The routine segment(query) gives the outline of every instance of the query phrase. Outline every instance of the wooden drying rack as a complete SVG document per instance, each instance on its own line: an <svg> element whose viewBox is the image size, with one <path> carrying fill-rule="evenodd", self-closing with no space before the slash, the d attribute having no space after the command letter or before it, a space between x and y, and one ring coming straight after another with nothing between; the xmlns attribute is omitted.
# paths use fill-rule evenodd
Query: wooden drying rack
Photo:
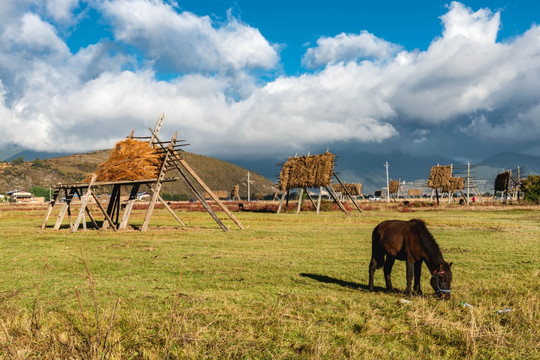
<svg viewBox="0 0 540 360"><path fill-rule="evenodd" d="M147 137L135 137L133 131L127 138L136 139L148 139L149 144L155 148L163 159L156 179L111 181L96 182L96 174L93 174L89 183L61 184L57 185L40 228L45 229L49 218L61 194L65 194L65 200L53 228L59 230L67 213L71 232L75 233L82 223L84 231L86 228L86 213L95 228L100 229L88 206L92 197L95 201L104 218L101 229L106 229L110 227L115 231L124 229L127 227L136 196L141 186L146 185L150 190L151 198L140 231L147 231L155 205L159 200L181 225L186 226L159 194L164 183L179 180L183 181L198 200L221 228L225 231L230 230L215 213L196 186L197 183L240 229L245 229L241 223L219 199L180 155L182 144L178 144L176 132L170 141L162 142L158 136L164 120L164 114L160 115L154 129L150 128L151 136ZM112 192L106 210L102 205L94 190L103 186L113 186ZM71 201L76 194L81 200L81 205L75 222L72 221L71 212ZM120 196L122 187L126 188L130 194L120 220L121 205ZM176 177L166 177L167 172L176 172Z"/></svg>

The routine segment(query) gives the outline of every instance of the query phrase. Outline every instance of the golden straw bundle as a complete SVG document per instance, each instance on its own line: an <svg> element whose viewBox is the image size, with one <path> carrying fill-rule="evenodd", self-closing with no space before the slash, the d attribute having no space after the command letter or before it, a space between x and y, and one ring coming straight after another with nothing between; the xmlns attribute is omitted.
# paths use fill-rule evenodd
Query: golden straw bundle
<svg viewBox="0 0 540 360"><path fill-rule="evenodd" d="M434 189L439 188L447 188L451 185L449 184L452 170L452 166L435 166L431 168L430 175L428 182L428 186Z"/></svg>
<svg viewBox="0 0 540 360"><path fill-rule="evenodd" d="M127 139L117 143L111 153L107 161L99 165L96 172L97 176L97 181L110 181L133 180L153 179L157 178L160 168L162 160L156 150L146 142L139 141L131 139ZM91 181L89 176L85 181Z"/></svg>
<svg viewBox="0 0 540 360"><path fill-rule="evenodd" d="M289 189L298 188L315 188L323 186L325 187L331 185L331 179L334 169L334 161L335 155L328 152L323 154L303 156L299 157L292 157L284 164L280 174L279 187L281 191L285 191Z"/></svg>
<svg viewBox="0 0 540 360"><path fill-rule="evenodd" d="M362 184L356 183L344 183L345 188L347 189L351 196L355 196L363 194L362 193ZM335 191L344 194L346 193L342 185L340 184L333 184L332 186Z"/></svg>
<svg viewBox="0 0 540 360"><path fill-rule="evenodd" d="M399 189L399 180L390 180L389 183L389 193L392 194L397 194Z"/></svg>
<svg viewBox="0 0 540 360"><path fill-rule="evenodd" d="M408 192L408 196L414 197L415 196L421 196L422 194L422 190L420 189L409 189Z"/></svg>
<svg viewBox="0 0 540 360"><path fill-rule="evenodd" d="M239 185L237 184L235 185L234 185L231 191L231 198L237 197L239 194Z"/></svg>

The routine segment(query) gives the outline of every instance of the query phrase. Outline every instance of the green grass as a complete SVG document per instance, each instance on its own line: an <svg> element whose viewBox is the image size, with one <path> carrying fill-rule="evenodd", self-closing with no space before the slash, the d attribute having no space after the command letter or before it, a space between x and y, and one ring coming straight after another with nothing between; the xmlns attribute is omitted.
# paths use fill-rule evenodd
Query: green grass
<svg viewBox="0 0 540 360"><path fill-rule="evenodd" d="M206 213L181 212L180 216L189 226L178 230L172 217L162 210L155 212L148 233L131 230L116 233L91 230L70 234L68 229L39 231L44 211L10 211L4 206L0 211L0 358L186 358L333 359L337 358L454 359L532 359L539 358L540 216L539 208L498 210L426 209L403 213L395 209L375 210L349 216L336 212L289 214L235 213L248 229L239 231L229 220L231 231L223 233ZM441 301L432 297L427 268L423 269L422 287L426 296L410 296L408 306L400 303L405 294L370 293L366 290L372 230L380 221L393 218L406 220L414 217L424 219L441 247L445 260L453 262L454 278L451 301ZM405 264L397 261L393 273L394 286L402 290L405 286ZM382 269L375 274L375 284L380 291L384 285ZM133 218L133 224L141 224L144 212L136 211ZM500 315L496 311L508 307L514 310ZM475 308L462 307L463 300Z"/></svg>

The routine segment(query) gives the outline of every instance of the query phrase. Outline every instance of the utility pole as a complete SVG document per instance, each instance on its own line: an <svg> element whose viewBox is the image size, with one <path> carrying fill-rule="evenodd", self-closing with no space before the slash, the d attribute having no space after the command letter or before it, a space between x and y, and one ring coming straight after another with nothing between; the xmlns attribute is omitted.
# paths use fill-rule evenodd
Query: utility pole
<svg viewBox="0 0 540 360"><path fill-rule="evenodd" d="M248 204L251 200L250 199L250 173L248 170L247 177L247 189L248 195L247 193L247 198Z"/></svg>
<svg viewBox="0 0 540 360"><path fill-rule="evenodd" d="M386 180L387 198L387 203L391 202L390 201L389 190L389 170L388 172L389 165L387 160L385 164L386 170Z"/></svg>
<svg viewBox="0 0 540 360"><path fill-rule="evenodd" d="M470 162L468 162L467 169L467 206L469 206L470 202Z"/></svg>

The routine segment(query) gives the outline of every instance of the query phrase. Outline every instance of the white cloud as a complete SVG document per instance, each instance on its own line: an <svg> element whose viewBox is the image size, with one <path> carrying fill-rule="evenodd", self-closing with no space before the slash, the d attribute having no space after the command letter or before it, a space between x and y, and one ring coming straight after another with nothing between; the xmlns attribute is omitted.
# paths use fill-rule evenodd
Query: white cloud
<svg viewBox="0 0 540 360"><path fill-rule="evenodd" d="M333 38L327 37L323 37L317 40L317 47L308 49L302 61L304 65L309 68L317 68L328 64L346 61L355 61L360 59L373 58L380 60L384 60L389 58L395 54L400 48L399 46L388 42L373 35L366 31L362 31L359 35L342 33Z"/></svg>
<svg viewBox="0 0 540 360"><path fill-rule="evenodd" d="M272 68L277 64L278 56L277 52L260 33L259 31L232 18L224 26L216 28L208 16L200 17L188 12L177 13L173 7L160 1L136 0L127 1L108 1L103 4L103 10L112 20L116 38L127 43L135 46L142 51L161 68L168 71L187 72L201 71L205 72L234 71L258 68L268 69Z"/></svg>
<svg viewBox="0 0 540 360"><path fill-rule="evenodd" d="M445 27L443 34L443 38L450 39L457 37L463 37L477 43L491 43L495 42L500 25L500 12L494 14L488 9L481 9L475 12L472 11L459 2L453 1L449 7L449 12L441 17Z"/></svg>
<svg viewBox="0 0 540 360"><path fill-rule="evenodd" d="M56 21L63 23L71 23L74 19L73 10L79 7L79 0L49 0L45 2L46 11L49 16Z"/></svg>
<svg viewBox="0 0 540 360"><path fill-rule="evenodd" d="M278 77L263 84L251 75L254 68L274 70L279 60L276 51L258 30L231 18L217 28L209 18L175 10L161 1L96 1L97 9L108 14L115 36L138 52L148 54L147 61L140 61L124 51L124 44L103 40L72 54L52 23L23 7L12 20L0 25L0 134L0 146L8 140L38 150L83 151L108 147L134 129L143 134L163 110L166 114L166 129L179 129L181 138L189 140L190 150L210 154L238 154L273 153L344 141L371 143L390 143L401 132L414 135L402 145L428 146L438 136L448 136L448 129L458 129L460 136L474 136L475 141L505 140L509 143L518 141L530 149L540 136L540 27L532 26L526 33L504 42L496 42L500 19L499 14L484 10L474 11L454 2L442 18L444 30L425 51L395 51L398 47L366 33L324 39L306 53L304 60L312 66L325 66L314 74ZM159 81L156 72L166 68L183 74L165 81Z"/></svg>

